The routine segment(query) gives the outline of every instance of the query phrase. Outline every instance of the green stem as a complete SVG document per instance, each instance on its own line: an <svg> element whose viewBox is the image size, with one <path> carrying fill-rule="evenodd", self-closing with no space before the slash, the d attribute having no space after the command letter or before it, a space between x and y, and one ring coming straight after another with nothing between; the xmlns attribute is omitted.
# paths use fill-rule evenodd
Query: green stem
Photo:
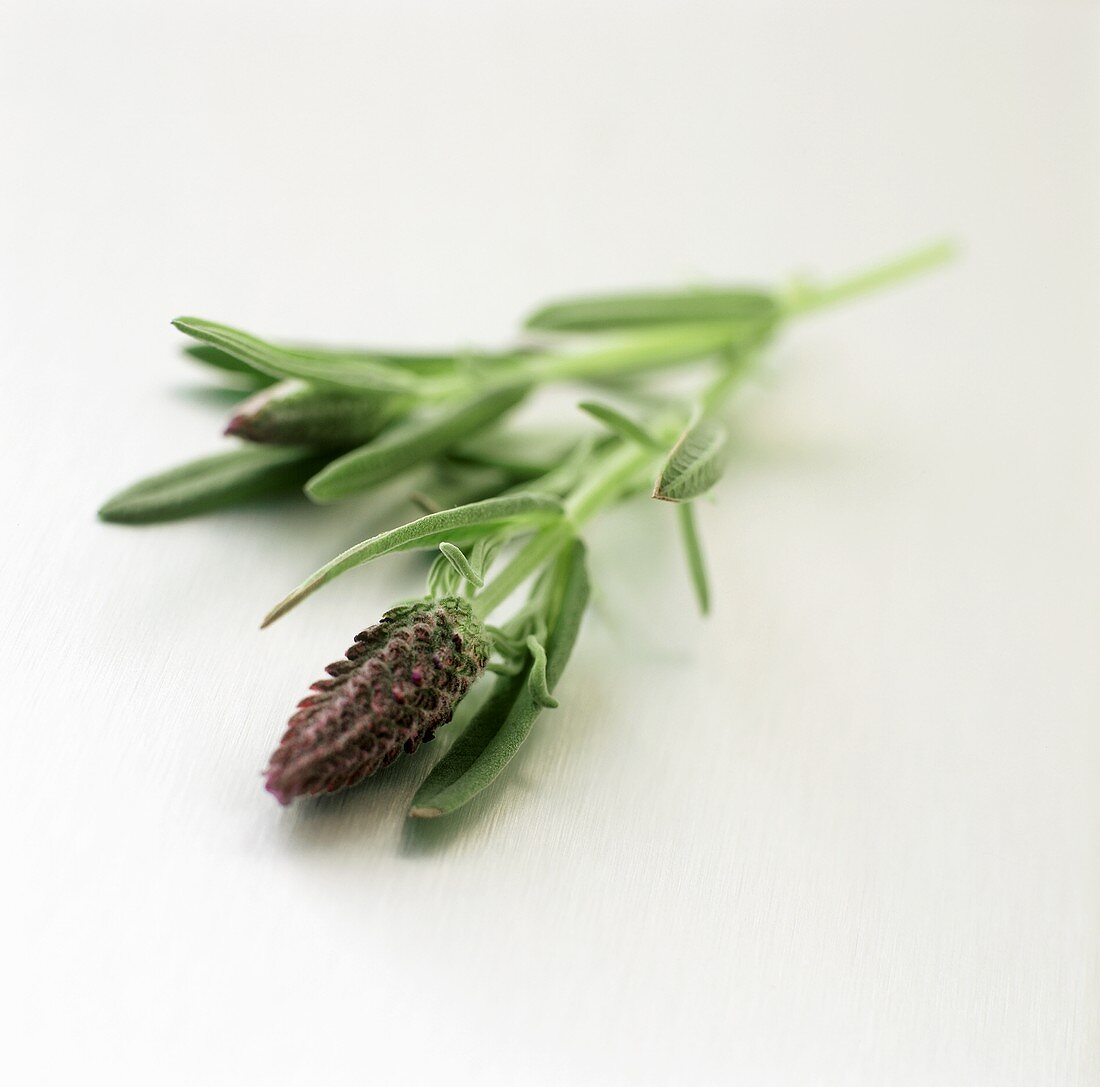
<svg viewBox="0 0 1100 1087"><path fill-rule="evenodd" d="M798 316L876 291L911 278L948 262L956 256L956 245L946 240L919 249L879 266L823 287L796 283L784 305L787 316Z"/></svg>
<svg viewBox="0 0 1100 1087"><path fill-rule="evenodd" d="M737 354L726 360L719 377L701 392L699 402L699 411L703 414L711 415L719 411L738 382L744 378L758 356L758 352L746 351Z"/></svg>
<svg viewBox="0 0 1100 1087"><path fill-rule="evenodd" d="M490 581L474 599L473 606L479 617L484 618L507 599L523 582L557 554L574 536L580 526L603 508L615 502L646 469L654 465L659 453L624 442L612 446L582 483L575 488L565 501L565 518L535 534L514 556L497 577Z"/></svg>
<svg viewBox="0 0 1100 1087"><path fill-rule="evenodd" d="M599 380L690 363L732 348L748 349L759 345L775 330L775 321L734 323L671 324L630 333L604 334L596 347L564 354L552 352L518 356L514 362L502 361L459 379L425 379L418 388L423 400L440 400L510 388L523 389L560 382ZM923 248L872 269L823 287L797 282L780 303L780 317L799 316L876 291L908 279L951 260L956 250L952 243L944 241Z"/></svg>
<svg viewBox="0 0 1100 1087"><path fill-rule="evenodd" d="M535 534L514 556L504 569L477 594L473 601L473 610L483 620L501 604L529 577L558 552L572 537L571 527L566 521L559 521Z"/></svg>
<svg viewBox="0 0 1100 1087"><path fill-rule="evenodd" d="M612 444L583 481L565 499L565 519L539 531L514 556L495 579L489 582L473 600L474 611L484 619L526 580L559 552L583 523L605 507L617 501L646 470L657 471L659 454L630 441ZM631 336L611 346L572 355L550 355L526 359L522 370L502 371L492 384L526 386L571 379L588 379L695 360L735 346L744 329L695 325L660 328ZM942 241L823 288L799 286L783 304L784 316L797 316L895 284L948 261L954 254L954 246ZM708 413L718 412L747 369L755 352L744 348L728 361L721 375L700 395L699 410ZM685 520L691 540L695 526Z"/></svg>
<svg viewBox="0 0 1100 1087"><path fill-rule="evenodd" d="M690 363L717 353L741 341L758 339L761 331L754 326L697 324L663 326L641 332L603 336L598 346L565 354L549 353L522 357L514 366L503 363L479 373L474 381L478 392L512 388L521 389L567 381L592 381ZM458 382L445 380L423 384L426 399L447 400L457 395L469 395L471 387L469 378Z"/></svg>
<svg viewBox="0 0 1100 1087"><path fill-rule="evenodd" d="M665 453L624 441L611 449L602 462L565 500L566 520L576 530L601 509L617 500L634 480L638 478L645 468L656 465Z"/></svg>
<svg viewBox="0 0 1100 1087"><path fill-rule="evenodd" d="M666 326L614 338L611 343L586 351L562 355L534 356L524 370L524 380L539 384L570 380L604 379L628 373L690 362L718 352L737 339L742 331L736 327L705 324Z"/></svg>

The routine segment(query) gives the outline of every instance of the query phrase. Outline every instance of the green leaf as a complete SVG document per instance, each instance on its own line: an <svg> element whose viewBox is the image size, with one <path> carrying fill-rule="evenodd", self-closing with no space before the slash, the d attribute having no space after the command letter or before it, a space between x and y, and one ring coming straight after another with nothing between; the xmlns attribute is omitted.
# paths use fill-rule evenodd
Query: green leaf
<svg viewBox="0 0 1100 1087"><path fill-rule="evenodd" d="M518 485L523 481L496 470L472 466L459 475L451 472L449 465L437 461L426 468L409 493L410 502L425 513L432 513L496 496Z"/></svg>
<svg viewBox="0 0 1100 1087"><path fill-rule="evenodd" d="M107 501L98 512L101 519L111 522L134 524L172 520L300 487L325 459L316 450L293 447L250 446L196 460L149 477L123 490Z"/></svg>
<svg viewBox="0 0 1100 1087"><path fill-rule="evenodd" d="M180 331L216 348L255 370L279 378L295 378L353 388L387 392L415 392L418 379L415 368L407 370L392 364L396 356L384 354L374 355L356 352L319 351L309 352L276 346L232 327L194 317L181 317L171 322Z"/></svg>
<svg viewBox="0 0 1100 1087"><path fill-rule="evenodd" d="M547 680L547 656L545 648L533 633L526 640L527 648L531 656L531 662L528 678L528 688L531 695L536 704L543 708L558 708L559 702L551 696Z"/></svg>
<svg viewBox="0 0 1100 1087"><path fill-rule="evenodd" d="M461 549L448 541L439 544L439 549L443 558L447 561L457 574L471 584L478 588L483 587L484 579L473 567Z"/></svg>
<svg viewBox="0 0 1100 1087"><path fill-rule="evenodd" d="M657 480L652 497L665 501L678 502L689 501L705 493L721 476L724 466L724 451L727 440L725 428L712 417L703 416L686 429L670 452Z"/></svg>
<svg viewBox="0 0 1100 1087"><path fill-rule="evenodd" d="M527 328L554 331L587 332L646 327L656 325L694 323L754 323L774 320L780 311L777 302L768 292L752 289L700 289L679 291L658 291L588 296L563 299L544 306L528 317L525 323Z"/></svg>
<svg viewBox="0 0 1100 1087"><path fill-rule="evenodd" d="M460 592L462 581L455 568L444 553L440 553L432 563L427 578L427 595L433 599L448 596L455 596Z"/></svg>
<svg viewBox="0 0 1100 1087"><path fill-rule="evenodd" d="M499 428L492 428L468 439L448 451L448 458L459 463L494 467L513 474L530 478L544 474L560 463L575 447L582 436L580 432L557 426L544 428L526 427L522 430Z"/></svg>
<svg viewBox="0 0 1100 1087"><path fill-rule="evenodd" d="M559 519L564 511L559 501L546 495L517 494L494 498L430 514L367 540L345 551L320 569L279 603L264 619L262 626L266 626L285 614L314 591L346 571L384 555L414 549L433 548L446 541L464 543L473 541L481 536L506 528L520 530Z"/></svg>
<svg viewBox="0 0 1100 1087"><path fill-rule="evenodd" d="M434 458L455 444L499 418L520 403L526 393L522 389L507 389L439 410L429 417L405 419L384 432L376 440L333 461L306 486L307 494L315 501L323 503L340 500L382 482L415 465Z"/></svg>
<svg viewBox="0 0 1100 1087"><path fill-rule="evenodd" d="M588 401L579 403L578 407L608 427L612 432L645 448L662 448L656 438L627 416L610 406L596 402Z"/></svg>
<svg viewBox="0 0 1100 1087"><path fill-rule="evenodd" d="M184 347L184 354L196 361L232 375L248 388L263 388L273 383L277 380L270 375L257 370L248 364L221 350L208 344L199 343Z"/></svg>
<svg viewBox="0 0 1100 1087"><path fill-rule="evenodd" d="M707 571L695 520L693 504L681 503L677 509L683 543L690 576L700 611L704 615L708 614L710 609L710 595Z"/></svg>
<svg viewBox="0 0 1100 1087"><path fill-rule="evenodd" d="M532 662L516 675L498 677L488 697L447 753L434 767L413 798L409 815L420 818L432 818L452 813L484 790L505 768L529 734L542 708L532 691L530 677L533 666ZM577 540L563 556L564 585L547 641L545 687L548 694L558 682L572 652L588 600L589 586L585 564L585 547Z"/></svg>

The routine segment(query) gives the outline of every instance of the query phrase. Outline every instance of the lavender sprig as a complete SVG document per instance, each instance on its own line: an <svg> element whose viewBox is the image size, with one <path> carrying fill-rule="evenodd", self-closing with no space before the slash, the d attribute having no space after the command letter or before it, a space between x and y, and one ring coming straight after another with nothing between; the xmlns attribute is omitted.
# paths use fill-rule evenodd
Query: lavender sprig
<svg viewBox="0 0 1100 1087"><path fill-rule="evenodd" d="M115 496L99 512L105 520L135 522L167 519L300 487L316 502L340 501L403 476L413 477L423 516L357 544L319 569L268 613L265 626L350 569L402 550L438 549L424 599L394 608L365 632L298 706L266 770L266 787L281 803L351 787L432 738L486 669L498 673L492 691L447 755L437 763L413 799L410 814L420 819L447 815L471 800L499 776L543 711L558 705L552 693L576 640L589 595L582 534L588 521L616 503L643 495L675 504L688 568L701 611L709 609L710 589L692 505L721 479L727 445L725 407L768 342L791 319L903 280L949 259L951 247L939 244L821 289L801 281L783 293L737 288L610 295L552 302L527 319L526 328L545 339L494 352L462 350L437 354L284 347L197 317L177 319L175 326L201 343L189 353L245 384L271 387L237 409L227 432L246 441L235 450L150 477ZM525 427L502 428L500 420L545 386L561 382L612 383L619 405L588 399L579 406L604 429L595 435L559 435L549 447ZM694 367L706 376L687 399L652 393L652 377L671 367ZM503 626L489 625L490 615L529 582L527 598Z"/></svg>

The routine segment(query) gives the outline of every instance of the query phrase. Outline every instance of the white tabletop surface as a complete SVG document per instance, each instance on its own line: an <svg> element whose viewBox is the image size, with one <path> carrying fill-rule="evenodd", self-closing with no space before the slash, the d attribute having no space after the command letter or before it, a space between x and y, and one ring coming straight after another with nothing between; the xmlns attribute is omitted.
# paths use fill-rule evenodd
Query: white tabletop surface
<svg viewBox="0 0 1100 1087"><path fill-rule="evenodd" d="M1100 1081L1097 949L1097 355L1100 48L1097 5L1070 1L462 3L8 3L0 8L0 267L6 514L0 527L5 859L3 1064L13 1084L576 1084L1079 1085ZM417 345L501 341L533 301L580 288L841 273L946 233L964 246L956 267L918 284L799 325L774 350L775 375L742 402L731 471L702 518L715 580L715 615L695 617L667 509L643 502L601 523L591 535L598 599L559 697L503 781L453 820L410 827L403 810L437 753L429 748L349 796L281 811L257 775L294 701L355 632L417 586L417 564L399 558L350 577L262 635L255 620L307 571L387 520L371 502L321 510L289 503L138 530L96 523L97 502L143 473L215 448L221 415L167 321L189 311L283 338Z"/></svg>

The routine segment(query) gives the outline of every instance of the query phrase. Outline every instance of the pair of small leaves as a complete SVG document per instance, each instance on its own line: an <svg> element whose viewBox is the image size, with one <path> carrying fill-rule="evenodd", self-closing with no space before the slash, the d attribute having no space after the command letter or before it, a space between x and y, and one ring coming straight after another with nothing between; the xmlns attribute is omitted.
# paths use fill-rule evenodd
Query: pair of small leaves
<svg viewBox="0 0 1100 1087"><path fill-rule="evenodd" d="M296 447L249 445L223 453L198 459L146 478L113 496L98 511L100 518L109 522L136 524L172 520L221 508L245 501L297 490L325 463L326 458L313 449Z"/></svg>
<svg viewBox="0 0 1100 1087"><path fill-rule="evenodd" d="M727 433L723 425L714 418L704 415L692 423L681 435L669 453L655 483L652 497L669 502L687 502L703 495L719 480L724 467L723 456L727 440ZM580 408L603 423L614 433L645 448L657 450L663 448L659 439L628 416L605 404L590 401L579 404Z"/></svg>
<svg viewBox="0 0 1100 1087"><path fill-rule="evenodd" d="M290 610L312 593L342 573L387 554L410 550L438 547L440 543L463 544L496 533L510 535L561 519L563 512L562 504L552 496L537 494L516 494L486 500L430 514L367 540L343 552L320 569L279 603L265 618L262 625L267 626Z"/></svg>
<svg viewBox="0 0 1100 1087"><path fill-rule="evenodd" d="M722 470L722 455L726 440L725 430L717 422L704 418L688 427L671 451L661 471L654 489L653 497L676 503L679 524L690 576L700 611L707 615L710 605L710 593L705 561L695 521L691 500L705 493L720 477ZM599 420L616 434L645 448L658 449L662 446L657 438L632 419L610 406L594 402L582 402L580 408Z"/></svg>
<svg viewBox="0 0 1100 1087"><path fill-rule="evenodd" d="M292 348L275 345L233 327L195 317L180 317L172 322L177 329L216 350L219 354L190 352L211 365L278 378L293 378L356 389L383 392L416 394L423 378L449 375L478 362L493 362L514 357L512 353L498 354L469 353L439 354ZM226 356L236 361L235 367L225 362Z"/></svg>
<svg viewBox="0 0 1100 1087"><path fill-rule="evenodd" d="M584 545L574 540L558 561L562 586L553 615L547 617L548 633L543 661L536 650L528 667L516 674L497 676L490 694L444 757L436 764L413 798L410 815L421 818L432 818L450 814L474 798L499 776L527 737L543 707L553 702L550 693L560 678L575 644L588 600L589 590Z"/></svg>
<svg viewBox="0 0 1100 1087"><path fill-rule="evenodd" d="M690 577L701 613L708 614L710 606L710 593L705 561L694 516L693 501L708 492L723 473L727 433L724 426L711 416L704 414L688 426L674 446L664 464L654 487L653 498L676 503L679 527Z"/></svg>

